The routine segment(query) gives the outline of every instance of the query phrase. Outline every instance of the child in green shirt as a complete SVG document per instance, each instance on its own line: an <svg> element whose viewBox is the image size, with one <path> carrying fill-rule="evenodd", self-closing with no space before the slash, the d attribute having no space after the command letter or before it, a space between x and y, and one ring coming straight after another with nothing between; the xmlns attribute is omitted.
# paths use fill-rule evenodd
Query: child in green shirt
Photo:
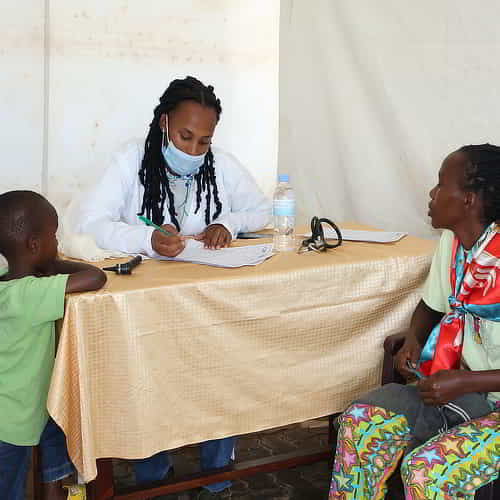
<svg viewBox="0 0 500 500"><path fill-rule="evenodd" d="M63 316L65 293L95 290L103 286L107 278L103 271L91 265L60 260L57 256L57 237L58 218L54 207L42 196L32 191L11 191L0 195L0 252L7 259L8 267L0 270L0 491L10 500L23 500L25 479L33 445L40 444L42 476L45 498L64 499L66 495L61 485L61 479L71 474L74 470L67 454L65 435L47 413L46 402L55 356L55 321Z"/></svg>

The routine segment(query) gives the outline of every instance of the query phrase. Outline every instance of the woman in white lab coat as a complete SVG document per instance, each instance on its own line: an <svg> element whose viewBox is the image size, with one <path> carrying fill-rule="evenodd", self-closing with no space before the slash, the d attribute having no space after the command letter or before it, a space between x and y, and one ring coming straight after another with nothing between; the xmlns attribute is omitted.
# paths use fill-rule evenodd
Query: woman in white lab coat
<svg viewBox="0 0 500 500"><path fill-rule="evenodd" d="M133 142L114 155L112 164L97 184L78 205L75 215L76 232L92 235L98 246L104 249L129 253L142 253L151 256L161 255L174 257L184 249L184 235L193 235L207 247L216 249L229 246L238 233L258 230L267 225L271 217L271 203L261 192L250 174L232 155L211 147L212 138L221 114L221 106L212 86L206 86L192 76L171 82L154 111L154 115L144 146ZM208 470L228 465L234 450L234 437L202 443L200 453L202 470ZM138 483L164 479L169 474L171 463L167 452L162 452L148 459L135 461L136 476ZM199 498L214 498L231 483L225 481L210 485L199 493ZM170 236L140 221L137 215L142 215L175 234Z"/></svg>
<svg viewBox="0 0 500 500"><path fill-rule="evenodd" d="M271 217L271 203L262 193L249 173L233 155L211 147L211 141L222 111L220 101L216 96L212 86L206 86L192 76L172 81L154 111L154 116L144 144L130 143L114 155L111 165L97 184L79 204L77 212L76 233L91 234L100 248L128 253L142 253L150 256L161 255L173 257L184 249L184 235L194 235L209 248L227 247L239 232L256 231L267 225ZM164 226L175 235L170 237L138 220L138 215L144 215L159 226Z"/></svg>

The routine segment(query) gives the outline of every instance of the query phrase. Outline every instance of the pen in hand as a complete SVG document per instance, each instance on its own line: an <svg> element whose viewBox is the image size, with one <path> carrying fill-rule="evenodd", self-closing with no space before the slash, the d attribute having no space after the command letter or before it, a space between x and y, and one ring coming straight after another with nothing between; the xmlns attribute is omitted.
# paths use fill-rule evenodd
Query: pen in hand
<svg viewBox="0 0 500 500"><path fill-rule="evenodd" d="M138 218L148 226L150 226L156 229L161 232L167 236L177 236L183 240L188 239L192 239L193 237L194 236L186 235L182 235L178 233L174 233L156 224L146 217L139 214Z"/></svg>
<svg viewBox="0 0 500 500"><path fill-rule="evenodd" d="M176 234L169 231L159 226L146 217L139 214L138 218L148 226L154 227L154 228L167 235L168 236L176 236Z"/></svg>
<svg viewBox="0 0 500 500"><path fill-rule="evenodd" d="M151 239L151 246L153 251L163 256L170 257L174 257L184 250L186 242L185 241L186 237L174 232L175 228L169 229L159 226L146 217L138 215L138 218L148 226L152 227L156 230L152 232Z"/></svg>

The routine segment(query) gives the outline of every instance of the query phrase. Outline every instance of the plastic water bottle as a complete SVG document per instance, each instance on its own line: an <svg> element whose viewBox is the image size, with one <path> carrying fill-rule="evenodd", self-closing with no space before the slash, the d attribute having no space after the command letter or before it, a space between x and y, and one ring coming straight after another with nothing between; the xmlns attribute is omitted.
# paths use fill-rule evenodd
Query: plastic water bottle
<svg viewBox="0 0 500 500"><path fill-rule="evenodd" d="M274 250L279 252L286 251L293 251L296 249L295 236L296 198L294 192L288 181L289 181L288 174L279 174L279 182L274 192L273 201L274 232L273 239Z"/></svg>

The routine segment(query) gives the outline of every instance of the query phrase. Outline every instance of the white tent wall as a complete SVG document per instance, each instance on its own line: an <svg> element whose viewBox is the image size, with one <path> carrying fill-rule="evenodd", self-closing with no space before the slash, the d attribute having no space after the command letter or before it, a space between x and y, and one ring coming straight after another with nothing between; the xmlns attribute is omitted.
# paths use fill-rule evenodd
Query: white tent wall
<svg viewBox="0 0 500 500"><path fill-rule="evenodd" d="M124 0L74 2L57 0L7 0L0 4L1 51L0 110L3 121L0 143L4 154L0 172L0 191L23 187L42 191L60 206L95 180L107 165L111 152L130 138L144 138L156 101L171 78L193 74L214 85L225 109L214 143L235 153L248 166L266 192L271 195L275 180L278 138L278 61L280 109L279 170L290 174L298 196L299 222L307 222L312 215L328 216L337 221L358 221L393 230L406 230L418 235L432 235L425 212L429 193L444 155L465 143L499 142L500 104L496 83L500 76L500 32L496 23L500 10L496 0L468 1L445 0L413 2L409 0L280 0L194 0L182 2L152 0L146 4Z"/></svg>
<svg viewBox="0 0 500 500"><path fill-rule="evenodd" d="M85 1L61 0L5 0L0 5L0 61L2 65L0 112L3 119L1 141L3 160L0 170L0 192L21 187L42 191L61 210L74 195L94 182L107 166L112 152L131 139L144 139L160 96L172 79L190 74L213 85L222 102L223 114L214 139L214 144L233 153L247 166L266 193L271 194L275 183L278 143L278 114L279 0L193 0L189 1L155 0L136 2L129 0Z"/></svg>
<svg viewBox="0 0 500 500"><path fill-rule="evenodd" d="M447 154L465 143L500 142L500 101L497 87L500 80L500 31L498 27L500 4L494 0L477 2L450 0L378 0L282 0L280 34L280 117L279 172L288 172L292 183L297 190L299 221L306 222L313 215L329 217L336 221L357 221L389 230L405 230L425 237L434 234L427 220L428 192L435 183L441 162Z"/></svg>
<svg viewBox="0 0 500 500"><path fill-rule="evenodd" d="M42 170L44 121L44 6L42 1L25 0L9 1L3 0L0 4L0 65L1 69L0 88L0 115L2 122L0 126L0 142L2 154L2 161L0 165L0 193L12 189L31 189L40 191L42 187Z"/></svg>
<svg viewBox="0 0 500 500"><path fill-rule="evenodd" d="M171 79L191 74L214 86L223 108L223 113L213 143L233 153L247 166L264 190L270 193L274 184L277 166L278 128L278 85L279 1L207 0L179 2L159 0L147 2L86 0L83 4L65 0L51 0L50 15L51 48L50 59L49 171L48 175L49 197L58 200L83 188L100 175L114 149L131 138L144 139L153 116L153 109Z"/></svg>

